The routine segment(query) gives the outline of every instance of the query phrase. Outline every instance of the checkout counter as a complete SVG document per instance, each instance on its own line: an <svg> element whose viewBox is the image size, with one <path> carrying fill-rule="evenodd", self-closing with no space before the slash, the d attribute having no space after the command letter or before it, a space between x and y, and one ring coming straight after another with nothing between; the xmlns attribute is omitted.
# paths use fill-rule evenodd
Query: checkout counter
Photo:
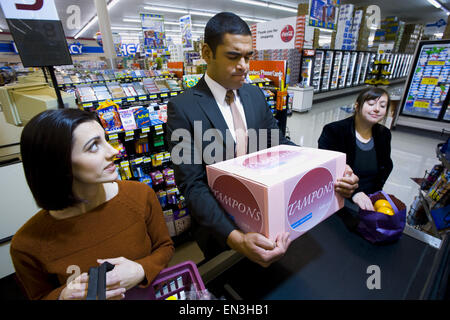
<svg viewBox="0 0 450 320"><path fill-rule="evenodd" d="M347 299L358 300L441 299L446 294L449 276L448 239L443 239L439 249L416 239L404 233L397 242L385 245L373 245L355 233L349 231L340 217L335 214L292 242L285 256L265 269L245 258L229 257L236 260L228 269L217 272L209 272L204 279L206 288L217 297L239 300L270 300ZM373 270L378 267L379 271L380 288L369 288L375 275ZM201 266L199 270L203 277L202 271L208 266Z"/></svg>

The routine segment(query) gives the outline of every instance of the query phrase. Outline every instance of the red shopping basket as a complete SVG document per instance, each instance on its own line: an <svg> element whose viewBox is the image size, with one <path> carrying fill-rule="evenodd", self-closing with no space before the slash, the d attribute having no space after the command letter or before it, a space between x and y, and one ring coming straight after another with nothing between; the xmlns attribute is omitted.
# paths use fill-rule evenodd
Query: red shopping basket
<svg viewBox="0 0 450 320"><path fill-rule="evenodd" d="M125 300L164 300L171 296L175 296L178 300L183 299L185 292L196 291L198 292L206 290L206 289L195 264L191 261L187 261L162 270L150 285L146 288L135 287L129 290L125 294Z"/></svg>

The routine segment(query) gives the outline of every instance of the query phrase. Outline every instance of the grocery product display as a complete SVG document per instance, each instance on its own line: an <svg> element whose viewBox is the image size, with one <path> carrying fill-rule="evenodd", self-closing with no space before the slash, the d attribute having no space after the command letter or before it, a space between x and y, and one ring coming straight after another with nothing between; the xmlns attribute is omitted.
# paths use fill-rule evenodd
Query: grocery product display
<svg viewBox="0 0 450 320"><path fill-rule="evenodd" d="M420 42L417 54L414 58L413 68L408 81L408 85L405 91L404 103L401 110L401 114L413 117L419 117L429 119L450 121L450 112L448 106L448 94L450 87L450 41L446 40L436 42Z"/></svg>

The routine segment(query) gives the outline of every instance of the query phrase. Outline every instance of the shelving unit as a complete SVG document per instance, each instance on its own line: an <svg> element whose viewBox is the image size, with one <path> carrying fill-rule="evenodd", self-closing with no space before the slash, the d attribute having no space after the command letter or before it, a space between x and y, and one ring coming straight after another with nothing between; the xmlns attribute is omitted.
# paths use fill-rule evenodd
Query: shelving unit
<svg viewBox="0 0 450 320"><path fill-rule="evenodd" d="M435 208L441 201L445 201L447 189L441 194L439 199L433 199L429 196L429 192L425 190L422 190L422 186L419 186L418 191L418 200L425 214L427 222L412 226L407 224L404 232L439 249L441 245L441 242L445 235L450 232L450 228L447 228L439 230L433 217L432 212ZM445 156L440 150L440 144L436 148L436 155L443 167L443 172L450 172L450 163ZM441 203L442 207L446 207L449 203ZM450 182L446 182L447 186ZM408 213L409 216L412 213ZM427 176L427 171L425 176Z"/></svg>

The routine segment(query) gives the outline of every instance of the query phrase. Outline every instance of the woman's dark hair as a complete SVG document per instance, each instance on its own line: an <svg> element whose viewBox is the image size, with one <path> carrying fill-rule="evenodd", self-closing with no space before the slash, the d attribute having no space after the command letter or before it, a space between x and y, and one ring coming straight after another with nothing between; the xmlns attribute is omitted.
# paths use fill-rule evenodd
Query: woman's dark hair
<svg viewBox="0 0 450 320"><path fill-rule="evenodd" d="M85 122L93 121L97 121L97 116L93 113L76 109L59 109L57 110L47 110L33 117L25 126L21 135L20 147L25 176L34 198L38 206L47 210L61 210L81 202L82 200L76 198L72 191L72 185L73 181L71 156L73 141L73 132L78 125Z"/></svg>
<svg viewBox="0 0 450 320"><path fill-rule="evenodd" d="M226 33L240 35L252 35L249 27L247 23L234 13L228 12L221 12L212 17L207 23L205 28L204 37L204 42L209 46L212 51L214 57L215 57L216 49L218 45L223 43L223 37Z"/></svg>
<svg viewBox="0 0 450 320"><path fill-rule="evenodd" d="M380 98L381 96L386 95L388 99L387 104L386 115L388 114L390 103L390 98L389 94L385 89L377 87L370 87L361 91L356 100L356 103L358 107L358 111L355 110L355 114L358 112L360 112L362 107L366 101L371 100L376 100Z"/></svg>

